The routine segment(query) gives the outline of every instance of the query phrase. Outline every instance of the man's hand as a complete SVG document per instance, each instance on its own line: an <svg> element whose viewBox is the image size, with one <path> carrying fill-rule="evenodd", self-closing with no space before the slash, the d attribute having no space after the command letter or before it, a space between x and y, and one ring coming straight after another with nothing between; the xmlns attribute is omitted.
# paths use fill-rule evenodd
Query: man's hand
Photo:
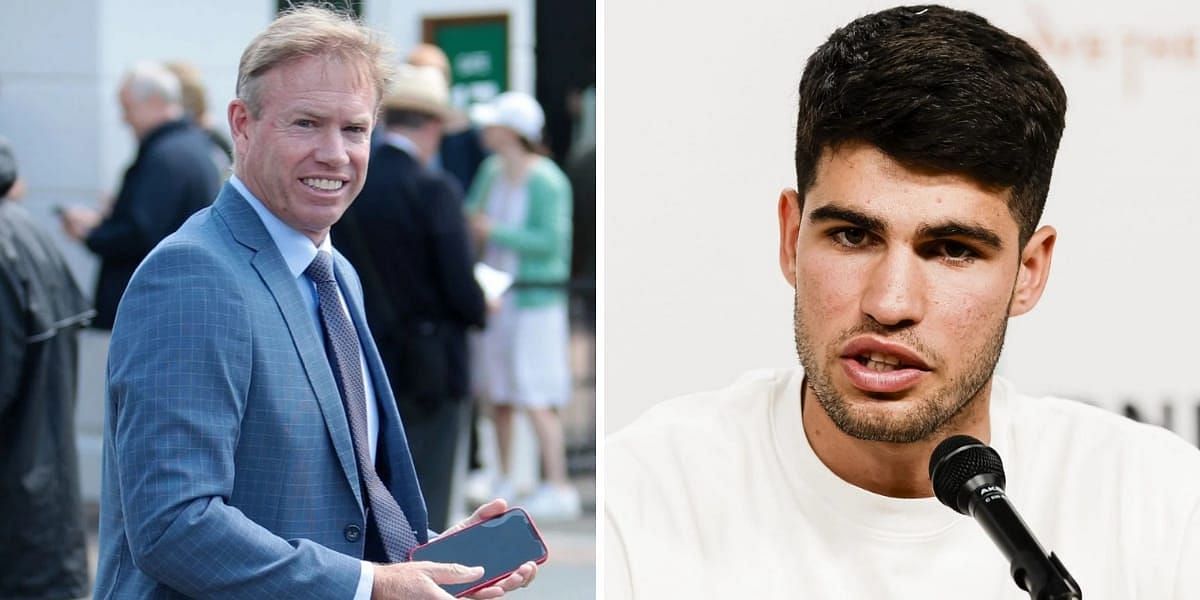
<svg viewBox="0 0 1200 600"><path fill-rule="evenodd" d="M485 574L482 567L429 562L410 562L385 565L376 565L371 600L389 600L395 598L446 599L453 598L437 585L475 582ZM534 562L527 562L505 578L475 592L468 597L475 600L488 600L502 597L507 592L527 586L536 577L537 567ZM502 499L496 499L480 507L469 517L444 531L441 535L448 535L475 524L501 515L508 509L507 502Z"/></svg>
<svg viewBox="0 0 1200 600"><path fill-rule="evenodd" d="M67 235L76 240L82 241L101 221L100 213L90 208L77 206L63 208L60 214L63 230Z"/></svg>
<svg viewBox="0 0 1200 600"><path fill-rule="evenodd" d="M440 588L437 584L456 584L474 582L484 575L484 569L480 567L468 567L463 565L428 562L408 562L375 566L371 598L375 600L408 599L436 599L449 600L453 597ZM499 595L504 595L502 590ZM486 596L492 598L498 596Z"/></svg>
<svg viewBox="0 0 1200 600"><path fill-rule="evenodd" d="M537 565L532 562L526 562L506 578L476 592L468 597L478 600L483 600L501 597L507 592L528 586L535 579L537 572ZM480 522L499 516L508 510L507 502L503 499L495 499L481 506L469 517L445 530L441 535L448 535Z"/></svg>

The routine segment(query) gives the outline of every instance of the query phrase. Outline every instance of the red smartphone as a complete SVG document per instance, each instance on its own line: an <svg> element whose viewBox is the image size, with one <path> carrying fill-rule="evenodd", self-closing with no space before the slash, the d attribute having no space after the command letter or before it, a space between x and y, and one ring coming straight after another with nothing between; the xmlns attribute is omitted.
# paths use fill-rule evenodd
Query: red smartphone
<svg viewBox="0 0 1200 600"><path fill-rule="evenodd" d="M448 584L439 586L453 596L460 597L489 586L509 575L526 562L541 564L547 560L548 550L533 521L523 509L513 508L500 515L451 534L441 536L426 544L413 549L410 554L410 561L427 561L484 567L485 573L479 580L461 584Z"/></svg>

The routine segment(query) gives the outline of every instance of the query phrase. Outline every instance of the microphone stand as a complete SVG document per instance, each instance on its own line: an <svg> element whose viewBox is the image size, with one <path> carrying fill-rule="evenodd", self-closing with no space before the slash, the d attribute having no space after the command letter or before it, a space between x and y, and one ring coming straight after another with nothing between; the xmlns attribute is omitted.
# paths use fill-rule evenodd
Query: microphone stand
<svg viewBox="0 0 1200 600"><path fill-rule="evenodd" d="M1018 587L1030 594L1031 600L1082 600L1082 593L1079 586L1054 553L1047 555L1038 542L1028 534L1029 530L1002 492L994 495L986 495L982 501L989 504L989 510L973 511L973 516L981 521L985 530L1001 549L1036 548L1032 550L1005 552L1010 561L1010 572Z"/></svg>

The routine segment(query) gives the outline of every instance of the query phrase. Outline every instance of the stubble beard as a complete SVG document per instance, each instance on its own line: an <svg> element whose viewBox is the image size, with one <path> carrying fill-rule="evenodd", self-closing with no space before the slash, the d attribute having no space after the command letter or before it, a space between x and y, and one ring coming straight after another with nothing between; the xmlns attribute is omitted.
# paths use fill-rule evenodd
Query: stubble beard
<svg viewBox="0 0 1200 600"><path fill-rule="evenodd" d="M814 347L800 309L798 292L794 299L794 336L798 356L808 384L821 407L842 432L860 440L893 443L912 443L930 439L950 428L965 411L975 403L984 387L990 380L1001 353L1007 325L1007 314L1001 316L984 338L984 346L971 352L961 372L953 375L949 383L927 396L916 400L911 409L899 416L880 413L852 404L833 385L830 370L839 367L837 349L854 336L866 333L873 333L899 340L916 347L922 346L912 335L905 332L889 334L886 328L870 320L857 327L843 332L822 357Z"/></svg>

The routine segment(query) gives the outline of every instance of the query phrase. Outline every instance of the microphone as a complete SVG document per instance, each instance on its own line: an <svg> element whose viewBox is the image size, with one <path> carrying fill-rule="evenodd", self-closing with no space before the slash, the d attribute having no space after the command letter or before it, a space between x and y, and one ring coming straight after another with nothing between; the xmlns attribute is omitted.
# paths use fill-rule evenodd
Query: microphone
<svg viewBox="0 0 1200 600"><path fill-rule="evenodd" d="M1001 458L995 450L971 436L955 435L941 442L932 453L929 468L930 476L937 499L955 511L975 518L1010 562L1010 572L1018 587L1029 593L1032 600L1082 600L1082 591L1055 554L1046 553L1009 501L1004 491L1005 477Z"/></svg>

